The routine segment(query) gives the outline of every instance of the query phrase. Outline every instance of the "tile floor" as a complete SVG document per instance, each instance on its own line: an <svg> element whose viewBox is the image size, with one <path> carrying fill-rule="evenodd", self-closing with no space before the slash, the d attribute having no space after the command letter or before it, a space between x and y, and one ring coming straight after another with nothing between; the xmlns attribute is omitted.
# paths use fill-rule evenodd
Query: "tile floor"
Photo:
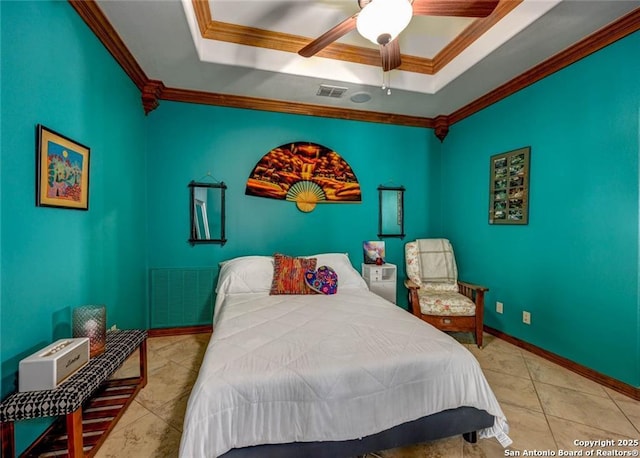
<svg viewBox="0 0 640 458"><path fill-rule="evenodd" d="M625 451L631 456L637 456L638 446L584 447L574 445L574 441L640 439L640 402L613 391L537 356L490 335L485 335L485 346L481 351L474 345L466 344L470 351L476 356L508 419L513 444L505 451L495 439L479 440L477 444L466 443L460 436L425 444L380 452L383 458L478 457L526 456L525 451L543 452L551 451L556 454L543 456L561 456L559 450L574 451L582 456L619 456L612 453ZM139 394L98 452L95 457L136 458L168 458L177 456L186 403L209 338L209 334L149 338L148 343L149 383ZM119 371L118 376L132 376L137 374L137 355L133 355Z"/></svg>

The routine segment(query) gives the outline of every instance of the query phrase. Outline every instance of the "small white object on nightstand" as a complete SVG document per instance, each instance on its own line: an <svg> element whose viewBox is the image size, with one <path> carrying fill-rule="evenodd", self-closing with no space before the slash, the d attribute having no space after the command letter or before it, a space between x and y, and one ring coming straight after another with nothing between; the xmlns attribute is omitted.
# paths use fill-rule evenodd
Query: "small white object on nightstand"
<svg viewBox="0 0 640 458"><path fill-rule="evenodd" d="M362 276L369 287L370 291L386 299L395 304L396 302L396 290L397 270L396 265L388 263L380 265L362 263Z"/></svg>

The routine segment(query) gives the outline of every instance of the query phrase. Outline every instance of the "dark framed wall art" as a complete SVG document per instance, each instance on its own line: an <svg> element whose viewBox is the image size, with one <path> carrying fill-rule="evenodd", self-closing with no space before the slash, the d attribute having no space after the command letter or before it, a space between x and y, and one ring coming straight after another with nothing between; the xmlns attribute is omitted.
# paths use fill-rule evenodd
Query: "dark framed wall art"
<svg viewBox="0 0 640 458"><path fill-rule="evenodd" d="M490 156L490 189L489 224L500 224L523 225L528 224L529 204L529 181L530 147L525 147L505 153Z"/></svg>

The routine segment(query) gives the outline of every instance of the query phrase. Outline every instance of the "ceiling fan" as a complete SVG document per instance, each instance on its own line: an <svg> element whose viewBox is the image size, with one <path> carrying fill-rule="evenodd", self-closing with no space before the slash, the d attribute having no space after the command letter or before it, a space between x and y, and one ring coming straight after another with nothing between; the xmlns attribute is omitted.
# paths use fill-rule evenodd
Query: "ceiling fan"
<svg viewBox="0 0 640 458"><path fill-rule="evenodd" d="M338 39L355 29L364 37L373 43L379 45L383 71L389 71L401 66L401 56L397 37L407 27L413 15L472 17L487 17L496 7L500 0L356 0L361 10L343 21L314 40L301 49L298 54L305 57L311 57Z"/></svg>

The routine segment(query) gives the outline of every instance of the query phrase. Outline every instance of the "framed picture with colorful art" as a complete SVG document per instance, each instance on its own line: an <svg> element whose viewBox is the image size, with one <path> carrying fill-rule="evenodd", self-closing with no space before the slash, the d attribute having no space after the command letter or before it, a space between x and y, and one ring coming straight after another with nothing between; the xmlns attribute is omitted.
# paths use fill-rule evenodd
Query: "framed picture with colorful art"
<svg viewBox="0 0 640 458"><path fill-rule="evenodd" d="M37 125L36 158L37 169L36 176L36 206L56 207L83 210L88 210L90 148L89 148L39 124Z"/></svg>

